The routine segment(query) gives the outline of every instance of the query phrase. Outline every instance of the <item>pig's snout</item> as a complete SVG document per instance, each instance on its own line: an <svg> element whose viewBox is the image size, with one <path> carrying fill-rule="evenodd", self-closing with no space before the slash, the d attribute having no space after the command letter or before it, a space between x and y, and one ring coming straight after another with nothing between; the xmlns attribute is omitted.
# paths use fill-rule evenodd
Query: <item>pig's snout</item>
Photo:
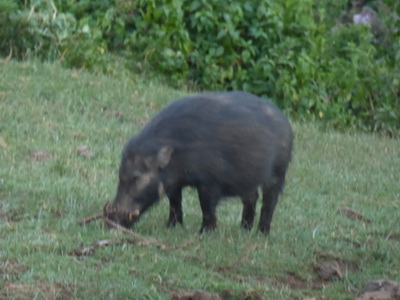
<svg viewBox="0 0 400 300"><path fill-rule="evenodd" d="M110 204L108 200L105 205L103 207L103 217L126 228L130 228L138 219L140 215L140 210L138 209L134 209L133 211L129 211L120 207L116 207L112 204ZM110 223L106 222L108 228L112 228L113 227Z"/></svg>

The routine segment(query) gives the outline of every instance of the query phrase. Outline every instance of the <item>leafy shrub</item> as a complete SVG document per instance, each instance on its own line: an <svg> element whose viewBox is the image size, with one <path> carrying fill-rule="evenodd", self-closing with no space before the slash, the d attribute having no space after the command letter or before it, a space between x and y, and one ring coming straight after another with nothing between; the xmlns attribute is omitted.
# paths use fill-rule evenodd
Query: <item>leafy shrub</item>
<svg viewBox="0 0 400 300"><path fill-rule="evenodd" d="M293 115L305 119L322 119L339 128L352 127L389 131L400 127L399 87L398 67L398 34L392 35L389 43L384 45L377 44L369 28L365 26L336 23L340 16L335 12L336 18L326 14L325 8L339 12L347 6L347 1L321 3L310 1L233 1L203 0L187 1L154 0L138 2L135 32L128 37L128 47L161 71L175 79L191 80L208 89L241 89L268 96ZM398 14L393 14L391 28L398 28ZM388 51L388 44L393 48Z"/></svg>
<svg viewBox="0 0 400 300"><path fill-rule="evenodd" d="M323 120L339 128L354 127L393 133L400 128L400 69L400 3L395 0L388 0L385 4L378 0L366 0L356 2L367 4L378 12L382 23L378 38L370 27L352 24L350 0L327 1L315 0L296 1L258 0L190 0L52 0L37 0L12 2L0 0L0 52L6 55L12 48L14 56L22 58L33 55L51 59L58 59L68 66L89 68L93 70L108 71L112 54L125 55L130 67L143 62L157 72L165 75L171 84L182 83L194 83L203 89L239 89L270 97L295 118Z"/></svg>
<svg viewBox="0 0 400 300"><path fill-rule="evenodd" d="M18 59L23 59L29 57L37 57L50 60L59 60L69 66L80 67L85 67L91 69L105 68L106 61L104 57L107 47L101 31L93 26L93 31L84 19L79 20L79 23L73 14L69 12L60 12L54 3L46 0L27 1L10 3L6 0L0 0L0 35L0 53L6 53Z"/></svg>
<svg viewBox="0 0 400 300"><path fill-rule="evenodd" d="M10 51L15 58L23 58L29 56L35 56L55 59L60 56L58 45L60 45L64 40L69 38L71 34L75 29L76 21L73 15L69 13L58 13L50 4L42 6L39 0L38 5L29 9L21 9L21 6L16 3L4 6L7 1L0 1L0 7L3 12L0 18L0 35L1 39L0 50L2 52Z"/></svg>
<svg viewBox="0 0 400 300"><path fill-rule="evenodd" d="M168 74L171 78L195 81L206 89L241 89L268 96L293 115L301 118L322 119L338 127L354 126L371 130L400 128L399 82L395 66L398 66L398 34L393 35L384 46L376 44L368 27L343 24L336 25L338 17L326 16L325 9L339 11L347 6L347 1L330 2L296 1L231 1L227 3L216 0L204 0L186 1L138 1L135 31L127 38L127 45L135 54L144 49L142 58L151 63L157 70ZM398 22L392 22L391 28L398 28ZM394 15L392 20L398 20L398 15Z"/></svg>
<svg viewBox="0 0 400 300"><path fill-rule="evenodd" d="M279 66L291 65L291 59L303 44L308 44L303 39L303 34L308 32L314 25L313 17L310 13L312 1L303 1L301 5L297 5L297 1L291 0L281 3L274 1L230 1L229 4L217 0L173 1L168 0L156 1L138 1L138 14L135 20L136 30L128 38L128 46L135 52L141 49L145 49L143 57L162 71L167 72L175 77L199 82L203 86L210 89L245 89L261 94L271 95L275 90L274 86L279 74Z"/></svg>

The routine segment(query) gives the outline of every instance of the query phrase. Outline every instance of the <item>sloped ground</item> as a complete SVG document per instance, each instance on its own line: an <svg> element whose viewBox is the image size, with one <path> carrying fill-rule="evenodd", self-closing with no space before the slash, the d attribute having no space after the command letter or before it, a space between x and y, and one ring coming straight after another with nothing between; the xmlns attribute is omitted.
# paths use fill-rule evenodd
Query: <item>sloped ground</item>
<svg viewBox="0 0 400 300"><path fill-rule="evenodd" d="M239 228L241 205L237 199L223 201L218 209L218 231L201 236L197 234L202 219L196 193L189 189L184 194L184 226L171 229L165 227L169 203L164 199L144 216L134 229L135 235L106 229L100 220L81 226L76 221L100 212L105 201L114 199L120 151L126 140L166 103L185 93L167 88L155 82L145 82L140 78L98 76L74 70L64 70L55 65L35 63L1 62L0 61L0 298L23 299L244 299L355 299L370 280L378 278L400 282L400 221L398 212L400 203L400 142L382 137L353 133L341 133L321 129L312 124L293 124L296 136L294 158L289 171L286 189L278 204L269 238Z"/></svg>

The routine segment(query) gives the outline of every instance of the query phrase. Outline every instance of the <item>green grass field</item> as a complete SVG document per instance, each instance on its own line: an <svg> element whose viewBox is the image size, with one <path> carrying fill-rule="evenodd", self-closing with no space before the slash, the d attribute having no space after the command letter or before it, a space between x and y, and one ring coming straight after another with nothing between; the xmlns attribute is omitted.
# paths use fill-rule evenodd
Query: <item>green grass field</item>
<svg viewBox="0 0 400 300"><path fill-rule="evenodd" d="M79 227L78 220L101 211L106 200L112 201L116 190L118 165L122 146L153 115L169 101L187 93L168 88L156 82L125 75L110 77L63 69L56 65L31 62L21 63L0 61L0 299L182 299L192 290L223 299L353 299L369 279L384 278L400 282L400 141L371 135L323 130L316 125L294 123L295 139L294 159L290 165L286 188L277 206L269 237L240 229L241 203L236 199L224 200L218 208L218 231L199 236L201 212L195 191L187 190L184 196L184 227L165 228L169 205L164 198L144 216L133 230L150 242L143 242L126 233L107 230L100 220ZM321 279L317 272L324 262L335 261L340 268L336 275L326 280ZM360 219L353 219L338 211L345 207L357 212ZM109 246L100 246L97 242L108 240Z"/></svg>

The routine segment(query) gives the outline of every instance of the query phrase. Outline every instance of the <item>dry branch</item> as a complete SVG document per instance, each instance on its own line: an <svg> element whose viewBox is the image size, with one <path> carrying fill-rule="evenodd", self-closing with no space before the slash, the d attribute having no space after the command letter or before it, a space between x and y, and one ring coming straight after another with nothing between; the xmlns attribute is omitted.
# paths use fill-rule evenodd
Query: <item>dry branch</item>
<svg viewBox="0 0 400 300"><path fill-rule="evenodd" d="M339 213L351 219L353 219L363 221L367 223L371 223L371 220L367 218L359 213L347 207L343 207L339 209Z"/></svg>
<svg viewBox="0 0 400 300"><path fill-rule="evenodd" d="M104 216L104 221L110 226L123 232L127 233L132 236L135 240L138 240L140 245L144 246L151 245L149 246L154 246L162 250L164 250L167 248L164 244L154 241L148 239L136 233L135 233L128 229L116 223L105 217Z"/></svg>
<svg viewBox="0 0 400 300"><path fill-rule="evenodd" d="M148 239L143 236L133 232L130 230L114 222L108 218L108 213L106 208L109 202L107 201L103 207L103 213L94 215L83 219L77 222L80 226L98 219L103 219L104 222L109 226L116 229L128 234L133 237L134 240L137 241L140 246L153 246L163 251L169 251L173 250L186 248L192 245L198 241L198 238L189 241L181 245L167 246L164 244L157 241Z"/></svg>
<svg viewBox="0 0 400 300"><path fill-rule="evenodd" d="M77 222L79 225L83 225L87 223L89 223L95 220L103 218L105 216L102 214L96 214L96 215L85 218Z"/></svg>

